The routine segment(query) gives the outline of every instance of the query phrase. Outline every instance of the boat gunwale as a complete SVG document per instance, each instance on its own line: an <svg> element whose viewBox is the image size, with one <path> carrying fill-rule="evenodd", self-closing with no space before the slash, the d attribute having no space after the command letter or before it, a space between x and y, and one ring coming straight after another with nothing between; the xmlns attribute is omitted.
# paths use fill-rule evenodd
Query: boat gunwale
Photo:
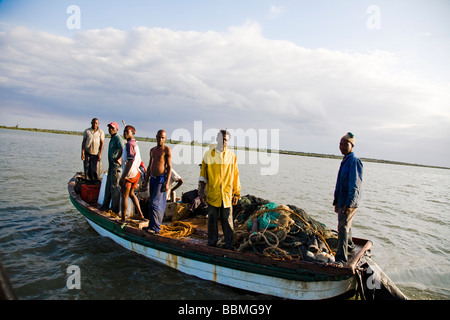
<svg viewBox="0 0 450 320"><path fill-rule="evenodd" d="M108 231L124 239L150 248L190 259L243 271L259 273L287 279L303 281L320 281L341 280L353 276L358 262L362 255L372 247L372 241L353 237L354 242L362 247L347 266L339 267L328 264L304 261L298 261L292 262L274 259L270 257L260 256L251 253L234 251L205 245L201 245L180 239L171 238L149 233L140 229L125 225L118 219L113 218L82 199L75 191L75 178L80 175L75 174L68 184L70 199L74 205L83 216Z"/></svg>

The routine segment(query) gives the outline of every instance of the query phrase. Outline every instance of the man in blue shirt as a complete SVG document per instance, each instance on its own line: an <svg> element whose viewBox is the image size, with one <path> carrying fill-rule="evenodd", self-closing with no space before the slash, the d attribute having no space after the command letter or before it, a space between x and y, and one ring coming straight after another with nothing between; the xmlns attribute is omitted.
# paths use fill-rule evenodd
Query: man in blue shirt
<svg viewBox="0 0 450 320"><path fill-rule="evenodd" d="M350 132L341 138L339 148L344 157L341 163L338 175L334 196L334 201L335 211L338 215L338 246L335 258L337 266L342 266L347 263L349 249L353 250L355 246L352 241L351 228L354 216L359 206L361 194L363 166L360 160L354 156L353 149L355 142L354 134Z"/></svg>

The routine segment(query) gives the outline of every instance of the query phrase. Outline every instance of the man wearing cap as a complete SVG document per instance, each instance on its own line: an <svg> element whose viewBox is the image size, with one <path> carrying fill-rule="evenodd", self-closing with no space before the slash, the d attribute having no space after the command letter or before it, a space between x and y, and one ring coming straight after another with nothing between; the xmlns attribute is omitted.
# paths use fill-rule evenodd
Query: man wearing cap
<svg viewBox="0 0 450 320"><path fill-rule="evenodd" d="M348 251L353 250L355 246L352 240L351 232L351 228L354 216L359 206L361 197L362 186L363 166L360 160L354 156L353 150L355 143L355 137L350 131L346 135L341 138L339 147L341 152L344 156L339 169L334 196L334 201L335 211L338 215L338 246L335 258L335 264L339 266L345 265L348 260Z"/></svg>
<svg viewBox="0 0 450 320"><path fill-rule="evenodd" d="M109 144L108 153L108 162L109 160L108 173L104 201L102 206L100 209L104 211L108 211L110 209L117 214L120 212L120 187L119 182L121 177L122 171L121 161L122 153L125 144L121 136L117 134L119 127L116 122L111 122L108 126L109 133L111 137Z"/></svg>
<svg viewBox="0 0 450 320"><path fill-rule="evenodd" d="M104 133L99 127L99 121L97 118L93 118L91 122L91 127L85 130L83 134L83 138L81 150L81 158L84 163L85 179L90 180L94 179L98 180L98 164L101 160L102 153L103 149L104 139Z"/></svg>

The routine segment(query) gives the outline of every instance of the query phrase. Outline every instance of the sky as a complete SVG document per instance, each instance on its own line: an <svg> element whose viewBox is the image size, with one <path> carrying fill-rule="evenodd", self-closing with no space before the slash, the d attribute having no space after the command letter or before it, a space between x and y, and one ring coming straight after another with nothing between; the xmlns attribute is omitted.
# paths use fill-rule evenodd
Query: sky
<svg viewBox="0 0 450 320"><path fill-rule="evenodd" d="M208 1L200 0L94 1L0 0L0 125L82 131L90 126L91 118L98 117L103 130L107 133L107 124L114 121L122 126L122 120L136 127L136 136L154 137L159 129L166 129L169 138L210 141L208 132L225 128L249 136L241 142L252 147L264 145L264 134L269 148L338 155L339 139L349 131L355 134L355 155L362 157L450 167L450 0L351 1L251 0Z"/></svg>

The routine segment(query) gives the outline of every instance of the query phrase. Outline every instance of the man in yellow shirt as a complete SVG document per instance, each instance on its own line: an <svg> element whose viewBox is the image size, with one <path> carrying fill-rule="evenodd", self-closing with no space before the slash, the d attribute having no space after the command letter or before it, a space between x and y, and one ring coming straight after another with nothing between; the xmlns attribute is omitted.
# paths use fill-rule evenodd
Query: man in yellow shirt
<svg viewBox="0 0 450 320"><path fill-rule="evenodd" d="M232 205L236 205L240 196L240 186L239 173L236 155L227 149L227 143L230 137L229 131L224 130L220 130L217 136L217 145L206 152L203 158L199 181L200 185L199 192L199 196L203 203L208 204L208 245L212 246L216 246L218 239L218 217L220 213L222 229L224 234L226 249L232 249L234 235L234 231L232 209Z"/></svg>

